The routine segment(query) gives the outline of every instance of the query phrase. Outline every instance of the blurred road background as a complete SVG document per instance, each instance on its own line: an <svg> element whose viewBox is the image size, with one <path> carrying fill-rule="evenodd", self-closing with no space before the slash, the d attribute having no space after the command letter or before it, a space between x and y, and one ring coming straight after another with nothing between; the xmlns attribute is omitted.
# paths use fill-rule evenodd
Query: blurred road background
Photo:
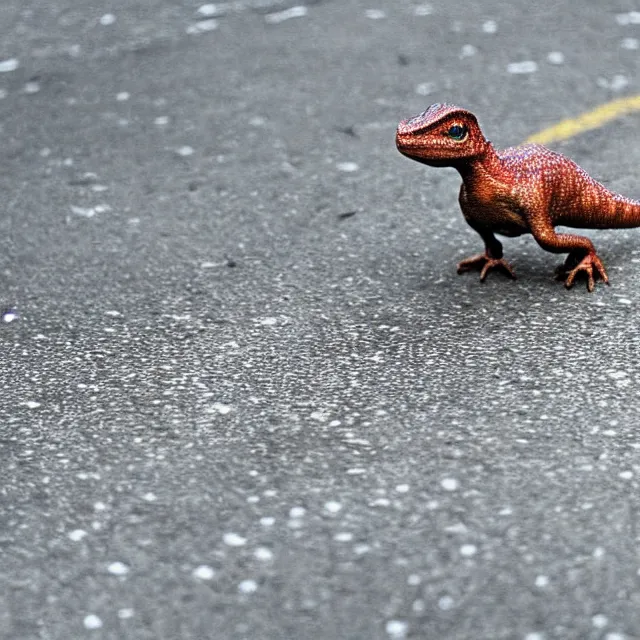
<svg viewBox="0 0 640 640"><path fill-rule="evenodd" d="M4 0L0 8L0 283L2 369L0 379L0 637L10 639L443 639L640 639L639 480L640 231L591 232L613 282L589 295L583 283L568 292L552 276L560 259L539 249L530 237L504 242L519 277L514 283L494 272L482 286L476 274L456 276L455 263L483 247L457 209L458 176L453 170L425 168L400 156L393 145L396 123L438 101L452 102L473 110L493 144L507 147L556 122L639 90L640 5L629 0L445 1L240 1L209 5L189 0ZM556 146L613 190L640 198L640 115L633 114Z"/></svg>

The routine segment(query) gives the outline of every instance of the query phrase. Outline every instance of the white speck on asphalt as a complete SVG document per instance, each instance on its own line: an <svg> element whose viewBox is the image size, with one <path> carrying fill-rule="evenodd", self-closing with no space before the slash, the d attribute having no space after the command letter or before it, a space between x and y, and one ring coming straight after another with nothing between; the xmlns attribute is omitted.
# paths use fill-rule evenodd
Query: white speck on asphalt
<svg viewBox="0 0 640 640"><path fill-rule="evenodd" d="M116 21L116 17L114 14L108 13L100 17L99 21L102 26L109 26L115 23Z"/></svg>
<svg viewBox="0 0 640 640"><path fill-rule="evenodd" d="M425 3L414 7L414 16L427 16L433 14L433 7L429 4Z"/></svg>
<svg viewBox="0 0 640 640"><path fill-rule="evenodd" d="M91 218L95 216L96 212L95 208L88 208L70 205L71 211L76 215L86 218Z"/></svg>
<svg viewBox="0 0 640 640"><path fill-rule="evenodd" d="M627 37L622 40L620 45L622 49L633 50L637 50L640 46L640 41L636 38L631 37Z"/></svg>
<svg viewBox="0 0 640 640"><path fill-rule="evenodd" d="M254 552L254 557L258 560L264 562L270 562L273 558L273 552L269 548L265 547L258 547Z"/></svg>
<svg viewBox="0 0 640 640"><path fill-rule="evenodd" d="M274 525L275 523L275 518L270 516L260 517L260 524L264 527L270 527Z"/></svg>
<svg viewBox="0 0 640 640"><path fill-rule="evenodd" d="M537 62L529 60L525 61L514 62L507 65L507 72L513 74L530 74L536 72L538 68Z"/></svg>
<svg viewBox="0 0 640 640"><path fill-rule="evenodd" d="M369 19L373 20L377 20L386 18L386 14L384 11L377 9L369 9L365 11L365 16Z"/></svg>
<svg viewBox="0 0 640 640"><path fill-rule="evenodd" d="M470 544L465 544L460 547L460 554L465 557L470 557L474 556L477 552L477 548L476 545Z"/></svg>
<svg viewBox="0 0 640 640"><path fill-rule="evenodd" d="M295 506L297 507L292 507L289 512L289 517L294 519L298 519L304 517L306 513L306 509L305 508L300 506Z"/></svg>
<svg viewBox="0 0 640 640"><path fill-rule="evenodd" d="M209 19L207 20L203 20L198 22L197 27L198 31L202 32L206 32L215 30L218 26L218 21L214 19Z"/></svg>
<svg viewBox="0 0 640 640"><path fill-rule="evenodd" d="M36 401L27 401L23 403L27 408L32 409L39 408L42 404Z"/></svg>
<svg viewBox="0 0 640 640"><path fill-rule="evenodd" d="M130 96L130 92L122 91L124 92L119 92L116 96L116 100L121 102L129 100Z"/></svg>
<svg viewBox="0 0 640 640"><path fill-rule="evenodd" d="M359 170L359 165L354 162L341 162L336 165L337 169L343 172L354 172Z"/></svg>
<svg viewBox="0 0 640 640"><path fill-rule="evenodd" d="M435 83L431 82L425 82L418 84L415 88L415 92L419 95L425 96L429 95L434 92L435 88Z"/></svg>
<svg viewBox="0 0 640 640"><path fill-rule="evenodd" d="M498 29L497 22L494 20L487 20L482 24L482 28L483 32L488 34L492 34L496 33Z"/></svg>
<svg viewBox="0 0 640 640"><path fill-rule="evenodd" d="M547 576L543 575L538 575L535 580L535 586L539 588L543 588L549 585L549 580Z"/></svg>
<svg viewBox="0 0 640 640"><path fill-rule="evenodd" d="M609 84L609 88L613 91L620 91L625 88L629 85L629 79L625 76L621 74L615 74Z"/></svg>
<svg viewBox="0 0 640 640"><path fill-rule="evenodd" d="M200 6L196 12L201 15L206 17L210 17L220 15L222 11L216 4L209 3Z"/></svg>
<svg viewBox="0 0 640 640"><path fill-rule="evenodd" d="M177 148L176 151L177 154L183 157L187 157L193 155L194 151L194 150L191 146L185 145L184 146Z"/></svg>
<svg viewBox="0 0 640 640"><path fill-rule="evenodd" d="M307 6L295 6L279 12L270 13L265 16L265 21L269 24L277 24L293 18L303 17L307 15L308 11Z"/></svg>
<svg viewBox="0 0 640 640"><path fill-rule="evenodd" d="M629 480L633 478L633 472L629 470L627 470L619 473L620 478L625 480Z"/></svg>
<svg viewBox="0 0 640 640"><path fill-rule="evenodd" d="M76 529L71 531L67 534L69 539L75 542L79 542L80 541L85 537L87 536L87 532L85 530L81 529Z"/></svg>
<svg viewBox="0 0 640 640"><path fill-rule="evenodd" d="M404 621L400 620L389 620L386 624L385 629L388 636L394 640L401 640L407 637L408 629L408 623Z"/></svg>
<svg viewBox="0 0 640 640"><path fill-rule="evenodd" d="M220 402L216 402L211 405L211 412L215 413L219 413L221 415L228 415L231 411L231 406Z"/></svg>
<svg viewBox="0 0 640 640"><path fill-rule="evenodd" d="M256 581L251 579L247 579L240 582L238 586L238 592L245 594L251 594L256 592L258 588Z"/></svg>
<svg viewBox="0 0 640 640"><path fill-rule="evenodd" d="M34 81L29 81L31 82L27 82L24 86L24 92L27 94L34 94L39 92L41 88L39 83Z"/></svg>
<svg viewBox="0 0 640 640"><path fill-rule="evenodd" d="M103 625L101 618L94 614L89 614L84 618L83 623L85 628L89 630L95 630L101 628Z"/></svg>
<svg viewBox="0 0 640 640"><path fill-rule="evenodd" d="M400 484L395 487L396 492L401 493L405 493L409 492L410 488L411 487L407 484Z"/></svg>
<svg viewBox="0 0 640 640"><path fill-rule="evenodd" d="M207 565L200 565L193 570L192 574L194 578L201 580L207 581L213 579L215 575L215 572L213 568Z"/></svg>
<svg viewBox="0 0 640 640"><path fill-rule="evenodd" d="M267 120L263 117L261 116L254 116L249 119L249 124L254 127L262 127L266 124Z"/></svg>
<svg viewBox="0 0 640 640"><path fill-rule="evenodd" d="M438 603L438 607L442 610L446 611L452 609L455 603L452 597L448 595L446 595L439 598Z"/></svg>
<svg viewBox="0 0 640 640"><path fill-rule="evenodd" d="M604 77L597 78L596 83L600 88L607 89L615 92L620 91L625 88L629 85L629 79L622 74L615 74L610 80ZM621 302L621 299L617 300Z"/></svg>
<svg viewBox="0 0 640 640"><path fill-rule="evenodd" d="M633 24L640 24L640 11L631 11L629 12L616 14L615 18L617 23L622 26Z"/></svg>
<svg viewBox="0 0 640 640"><path fill-rule="evenodd" d="M213 31L219 27L219 23L216 19L210 18L212 19L200 20L189 25L186 30L186 33L190 35L194 35Z"/></svg>
<svg viewBox="0 0 640 640"><path fill-rule="evenodd" d="M459 483L457 479L453 478L443 478L440 483L443 489L447 491L454 491L458 489Z"/></svg>
<svg viewBox="0 0 640 640"><path fill-rule="evenodd" d="M128 574L130 569L127 565L121 562L117 561L116 562L110 563L107 568L108 572L112 574L112 575L123 576Z"/></svg>
<svg viewBox="0 0 640 640"><path fill-rule="evenodd" d="M597 614L592 617L592 625L597 628L601 629L607 626L608 622L608 618L604 615L600 614Z"/></svg>
<svg viewBox="0 0 640 640"><path fill-rule="evenodd" d="M122 608L117 611L117 615L119 619L123 620L132 618L133 617L135 612L133 608Z"/></svg>
<svg viewBox="0 0 640 640"><path fill-rule="evenodd" d="M335 540L339 542L349 542L353 540L353 534L349 532L340 532L334 535L334 540Z"/></svg>
<svg viewBox="0 0 640 640"><path fill-rule="evenodd" d="M15 58L10 58L12 59L7 59L0 61L0 73L10 72L18 69L19 65L19 60Z"/></svg>
<svg viewBox="0 0 640 640"><path fill-rule="evenodd" d="M327 501L324 505L324 509L328 512L332 514L335 514L342 510L342 504L336 501Z"/></svg>
<svg viewBox="0 0 640 640"><path fill-rule="evenodd" d="M477 48L474 45L470 44L465 44L462 48L460 54L460 58L464 58L471 57L475 56L477 52Z"/></svg>
<svg viewBox="0 0 640 640"><path fill-rule="evenodd" d="M244 537L243 537L235 533L232 532L224 534L223 539L224 543L229 546L236 547L244 546L248 540Z"/></svg>
<svg viewBox="0 0 640 640"><path fill-rule="evenodd" d="M551 64L557 65L561 65L565 62L565 57L563 53L559 51L551 51L547 56L547 61Z"/></svg>

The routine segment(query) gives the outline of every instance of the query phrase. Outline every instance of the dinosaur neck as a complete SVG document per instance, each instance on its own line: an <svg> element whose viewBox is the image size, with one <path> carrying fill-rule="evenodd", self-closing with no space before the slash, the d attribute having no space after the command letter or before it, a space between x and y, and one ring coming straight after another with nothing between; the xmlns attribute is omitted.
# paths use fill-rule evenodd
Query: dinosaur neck
<svg viewBox="0 0 640 640"><path fill-rule="evenodd" d="M491 175L497 177L502 171L500 160L491 142L486 141L482 152L471 158L466 158L457 163L452 164L460 174L465 183L472 182L481 176Z"/></svg>

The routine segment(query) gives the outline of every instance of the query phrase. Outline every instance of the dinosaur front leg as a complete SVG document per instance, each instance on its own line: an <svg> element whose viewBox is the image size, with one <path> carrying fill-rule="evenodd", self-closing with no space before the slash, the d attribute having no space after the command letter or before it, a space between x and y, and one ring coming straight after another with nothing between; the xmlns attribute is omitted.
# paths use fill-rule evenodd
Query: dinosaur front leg
<svg viewBox="0 0 640 640"><path fill-rule="evenodd" d="M594 251L582 256L570 253L563 265L559 266L556 270L556 275L557 279L564 280L566 288L570 288L573 286L575 279L580 273L584 273L587 277L587 287L590 292L594 290L596 277L600 277L605 284L609 284L608 277L604 266L601 260Z"/></svg>
<svg viewBox="0 0 640 640"><path fill-rule="evenodd" d="M457 273L460 274L472 270L480 270L480 281L483 283L491 269L501 269L511 278L515 280L516 276L511 266L503 257L503 253L502 244L496 239L494 234L489 231L476 229L483 239L485 243L485 252L460 261L457 266Z"/></svg>
<svg viewBox="0 0 640 640"><path fill-rule="evenodd" d="M557 234L550 222L530 224L533 236L543 249L555 253L561 253L568 252L568 256L563 265L556 269L556 277L565 281L566 288L571 288L577 276L583 274L587 276L587 287L589 292L594 291L596 278L599 277L605 284L609 283L605 268L595 249L594 245L588 238L574 234Z"/></svg>

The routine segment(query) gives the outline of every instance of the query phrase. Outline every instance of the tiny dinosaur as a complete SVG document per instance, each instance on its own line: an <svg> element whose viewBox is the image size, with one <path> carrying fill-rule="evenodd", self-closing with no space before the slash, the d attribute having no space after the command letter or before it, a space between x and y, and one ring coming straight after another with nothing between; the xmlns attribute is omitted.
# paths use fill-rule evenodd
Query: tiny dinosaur
<svg viewBox="0 0 640 640"><path fill-rule="evenodd" d="M399 123L396 135L396 146L403 155L429 166L456 168L463 180L459 196L459 203L466 221L482 237L486 252L461 261L457 266L458 274L475 268L481 271L480 280L484 281L490 269L501 269L512 278L516 278L512 267L503 257L503 247L495 234L513 237L530 232L542 248L553 253L568 253L565 263L556 270L557 277L564 280L567 288L572 286L578 274L586 274L588 291L593 291L597 276L608 284L606 270L590 239L576 234L556 233L555 226L596 229L640 227L640 202L615 194L593 179L572 160L541 145L526 144L498 151L485 138L474 115L469 110L446 104L434 104L421 114Z"/></svg>

